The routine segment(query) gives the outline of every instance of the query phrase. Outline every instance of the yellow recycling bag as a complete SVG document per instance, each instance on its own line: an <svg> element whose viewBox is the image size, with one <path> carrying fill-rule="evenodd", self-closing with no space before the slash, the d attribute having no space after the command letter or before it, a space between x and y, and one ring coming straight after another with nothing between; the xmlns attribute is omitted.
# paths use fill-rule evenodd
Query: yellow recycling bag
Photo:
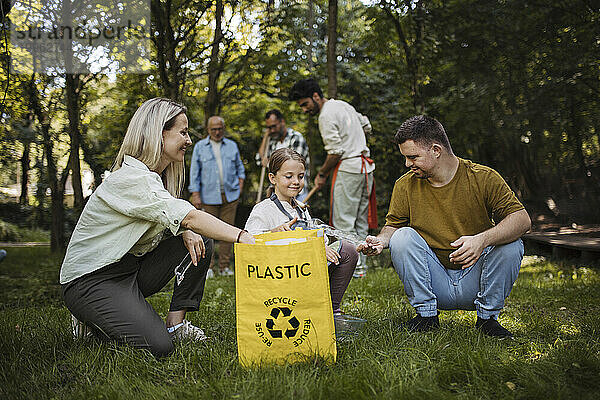
<svg viewBox="0 0 600 400"><path fill-rule="evenodd" d="M255 245L235 243L235 258L236 308L237 337L239 361L244 366L250 366L254 364L296 362L318 355L331 362L336 360L336 343L329 285L329 278L322 230L298 230L257 235Z"/></svg>

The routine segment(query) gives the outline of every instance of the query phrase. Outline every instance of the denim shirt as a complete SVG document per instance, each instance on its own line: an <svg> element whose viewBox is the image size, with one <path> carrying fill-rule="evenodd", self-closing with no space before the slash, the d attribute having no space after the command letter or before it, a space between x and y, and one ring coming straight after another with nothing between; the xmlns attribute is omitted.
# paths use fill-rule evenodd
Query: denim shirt
<svg viewBox="0 0 600 400"><path fill-rule="evenodd" d="M200 192L201 199L203 204L212 205L217 205L222 204L219 176L219 172L216 159L209 141L209 136L197 142L194 148L191 163L189 192ZM223 138L221 149L221 158L223 170L224 180L223 184L226 198L229 203L238 199L240 195L239 179L245 179L245 169L241 160L237 144L233 141L227 138Z"/></svg>

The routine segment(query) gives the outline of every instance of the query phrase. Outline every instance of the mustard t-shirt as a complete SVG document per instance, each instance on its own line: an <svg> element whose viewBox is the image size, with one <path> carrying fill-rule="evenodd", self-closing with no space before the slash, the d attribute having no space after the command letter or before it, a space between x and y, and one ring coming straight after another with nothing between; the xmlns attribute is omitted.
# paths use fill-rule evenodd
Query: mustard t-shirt
<svg viewBox="0 0 600 400"><path fill-rule="evenodd" d="M499 222L511 213L524 209L512 190L498 173L491 168L459 158L459 164L456 174L449 183L441 187L434 187L427 180L415 177L412 172L408 172L397 180L394 187L386 220L386 225L397 228L409 226L416 230L425 240L445 267L451 269L461 269L460 265L449 262L449 254L456 249L449 244L462 236L477 234L494 226L494 221Z"/></svg>

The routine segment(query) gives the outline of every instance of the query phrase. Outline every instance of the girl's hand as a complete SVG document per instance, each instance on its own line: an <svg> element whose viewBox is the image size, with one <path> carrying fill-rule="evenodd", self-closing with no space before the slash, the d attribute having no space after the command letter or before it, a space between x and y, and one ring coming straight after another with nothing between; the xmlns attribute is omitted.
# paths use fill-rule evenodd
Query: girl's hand
<svg viewBox="0 0 600 400"><path fill-rule="evenodd" d="M326 253L326 257L328 261L333 263L336 265L340 264L339 263L340 256L338 252L332 249L331 247L327 246L325 247Z"/></svg>
<svg viewBox="0 0 600 400"><path fill-rule="evenodd" d="M205 247L202 236L190 230L185 230L182 234L183 241L186 248L187 248L194 266L197 266L197 263L200 259L205 257Z"/></svg>
<svg viewBox="0 0 600 400"><path fill-rule="evenodd" d="M298 218L299 217L296 217L291 220L283 224L272 229L271 228L271 232L277 232L290 231L292 230L291 226L297 222Z"/></svg>

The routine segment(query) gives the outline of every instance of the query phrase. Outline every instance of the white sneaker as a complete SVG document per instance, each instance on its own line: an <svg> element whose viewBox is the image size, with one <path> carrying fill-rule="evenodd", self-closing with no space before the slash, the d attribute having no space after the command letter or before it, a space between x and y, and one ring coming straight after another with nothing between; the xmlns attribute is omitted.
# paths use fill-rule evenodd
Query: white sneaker
<svg viewBox="0 0 600 400"><path fill-rule="evenodd" d="M173 327L167 329L171 337L174 342L193 341L203 341L208 339L203 330L193 325L188 321L184 319L182 323ZM176 328L175 329L171 331L172 328Z"/></svg>
<svg viewBox="0 0 600 400"><path fill-rule="evenodd" d="M225 276L230 276L234 275L234 273L230 268L226 267L225 269L220 272L220 275Z"/></svg>
<svg viewBox="0 0 600 400"><path fill-rule="evenodd" d="M215 275L213 270L212 269L208 269L206 276L206 279L214 278Z"/></svg>
<svg viewBox="0 0 600 400"><path fill-rule="evenodd" d="M84 322L80 321L75 317L71 314L71 324L73 339L77 340L79 339L83 339L92 338L93 334L90 328Z"/></svg>

